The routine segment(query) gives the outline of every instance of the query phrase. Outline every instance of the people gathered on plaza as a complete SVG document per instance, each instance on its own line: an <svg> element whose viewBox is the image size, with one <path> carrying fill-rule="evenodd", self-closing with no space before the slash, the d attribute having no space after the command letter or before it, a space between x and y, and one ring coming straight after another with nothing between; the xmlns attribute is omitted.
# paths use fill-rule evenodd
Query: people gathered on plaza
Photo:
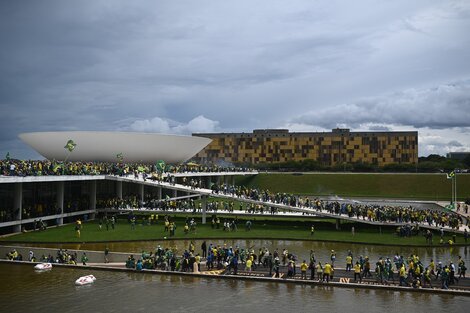
<svg viewBox="0 0 470 313"><path fill-rule="evenodd" d="M218 245L203 241L200 247L196 247L195 241L191 241L185 251L178 251L177 247L163 247L159 244L155 251L142 251L141 256L130 255L126 263L126 267L138 270L142 269L197 273L211 271L234 275L259 275L276 278L308 280L323 283L333 282L336 275L347 279L347 283L369 283L417 288L438 288L447 289L452 285L457 285L461 279L466 279L466 266L463 258L459 255L457 262L435 262L432 258L428 264L423 264L418 255L412 254L407 258L397 253L392 257L380 257L376 260L372 260L367 256L360 255L355 259L351 251L347 251L347 255L344 261L336 260L336 252L332 250L329 258L322 261L317 258L314 251L310 251L309 259L300 260L296 255L291 253L286 249L275 248L271 251L266 247L250 247L230 246L226 244Z"/></svg>

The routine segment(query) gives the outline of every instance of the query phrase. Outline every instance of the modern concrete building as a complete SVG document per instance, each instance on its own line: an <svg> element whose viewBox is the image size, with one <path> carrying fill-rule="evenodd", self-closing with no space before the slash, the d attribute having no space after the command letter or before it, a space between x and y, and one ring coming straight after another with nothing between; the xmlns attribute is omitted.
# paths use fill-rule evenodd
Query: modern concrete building
<svg viewBox="0 0 470 313"><path fill-rule="evenodd" d="M138 201L143 202L149 199L164 199L181 197L185 198L199 195L191 195L191 189L188 187L184 189L172 184L155 182L149 179L145 181L141 178L136 179L132 176L126 177L107 175L74 175L69 176L0 176L0 235L33 229L35 221L41 220L46 222L50 226L73 222L78 218L83 218L93 219L98 210L107 208L106 204L111 199L125 199L134 196ZM170 174L175 184L182 184L184 179L196 179L200 181L203 188L210 188L212 183L227 183L234 184L234 176L254 175L258 172L203 172L199 173L181 173L163 174L163 179Z"/></svg>
<svg viewBox="0 0 470 313"><path fill-rule="evenodd" d="M416 164L418 160L418 135L417 131L403 132L352 132L348 129L334 129L330 132L290 132L286 129L262 129L247 133L194 133L193 136L211 138L212 142L197 154L194 159L200 162L222 162L255 164L264 163L277 163L291 161L298 161L310 159L317 161L325 166L330 166L360 162L382 166L395 163L406 164Z"/></svg>

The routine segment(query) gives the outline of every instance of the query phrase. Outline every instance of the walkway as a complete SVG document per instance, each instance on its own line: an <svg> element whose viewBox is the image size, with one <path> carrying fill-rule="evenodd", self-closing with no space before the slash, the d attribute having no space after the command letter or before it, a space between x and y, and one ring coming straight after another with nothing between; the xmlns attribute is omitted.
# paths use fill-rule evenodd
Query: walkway
<svg viewBox="0 0 470 313"><path fill-rule="evenodd" d="M354 217L350 217L345 214L336 214L328 212L325 210L319 210L307 207L299 207L293 206L270 202L266 202L258 200L254 200L234 195L219 193L214 195L213 190L201 188L192 188L189 186L178 184L172 184L165 182L156 182L148 180L144 181L139 178L137 179L133 177L121 177L109 176L108 179L124 181L148 185L152 186L163 187L167 189L175 190L188 193L189 194L196 194L208 197L210 196L229 200L238 201L275 208L289 212L295 212L324 217L362 223L379 226L401 226L408 225L411 223L397 222L383 222L375 221ZM450 232L463 233L465 229L470 232L469 226L461 225L458 230L445 226L443 230ZM419 223L419 226L423 228L435 230L440 230L441 227L437 226L431 226L427 223ZM203 205L203 209L201 213L205 221L206 209Z"/></svg>

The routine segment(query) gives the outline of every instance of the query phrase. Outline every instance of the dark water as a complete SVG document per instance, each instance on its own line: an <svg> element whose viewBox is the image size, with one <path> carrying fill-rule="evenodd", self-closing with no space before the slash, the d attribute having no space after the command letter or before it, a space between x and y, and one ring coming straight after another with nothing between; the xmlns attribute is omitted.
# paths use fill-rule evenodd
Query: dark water
<svg viewBox="0 0 470 313"><path fill-rule="evenodd" d="M370 245L343 243L331 243L307 241L277 240L206 240L207 244L224 245L234 247L239 246L240 248L253 247L257 253L259 247L266 247L272 252L276 247L280 253L285 247L291 253L295 254L301 260L309 258L310 250L314 250L317 260L324 262L330 259L330 254L331 250L335 250L340 267L347 256L347 251L350 249L356 259L360 256L367 256L372 260L376 260L381 257L390 257L393 261L393 256L397 253L406 257L412 254L417 254L425 265L427 266L432 258L436 262L450 263L450 261L457 262L459 254L463 258L466 264L470 264L469 247L433 247L435 248L402 246L397 247ZM143 251L154 251L159 244L164 248L169 247L177 247L178 251L182 253L184 249L188 249L191 240L166 240L164 241L153 241L131 242L79 244L43 244L34 246L59 248L60 247L72 250L83 249L83 250L104 251L106 245L113 252L121 252L137 254ZM200 247L203 240L195 240L196 252L201 252Z"/></svg>
<svg viewBox="0 0 470 313"><path fill-rule="evenodd" d="M50 271L41 273L35 272L32 266L7 264L0 264L0 312L185 312L355 312L465 312L470 302L468 297L411 293L403 293L392 291L361 290L325 287L317 287L275 283L270 283L171 276L136 273L113 272L60 268L54 268ZM98 280L92 285L77 287L73 283L79 276L93 274Z"/></svg>

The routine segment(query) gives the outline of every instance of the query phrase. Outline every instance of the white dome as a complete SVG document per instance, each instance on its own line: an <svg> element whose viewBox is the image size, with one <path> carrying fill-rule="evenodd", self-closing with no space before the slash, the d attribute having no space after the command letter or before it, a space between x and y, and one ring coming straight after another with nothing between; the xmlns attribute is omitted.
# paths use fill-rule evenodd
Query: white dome
<svg viewBox="0 0 470 313"><path fill-rule="evenodd" d="M185 136L149 133L124 132L79 131L72 131L68 132L37 132L20 134L19 137L44 157L50 160L89 161L118 162L118 154L122 154L122 158L123 162L134 162L153 163L158 160L163 160L168 163L181 163L191 158L211 142L211 139L193 136ZM76 145L71 153L64 147L69 140L73 140Z"/></svg>

